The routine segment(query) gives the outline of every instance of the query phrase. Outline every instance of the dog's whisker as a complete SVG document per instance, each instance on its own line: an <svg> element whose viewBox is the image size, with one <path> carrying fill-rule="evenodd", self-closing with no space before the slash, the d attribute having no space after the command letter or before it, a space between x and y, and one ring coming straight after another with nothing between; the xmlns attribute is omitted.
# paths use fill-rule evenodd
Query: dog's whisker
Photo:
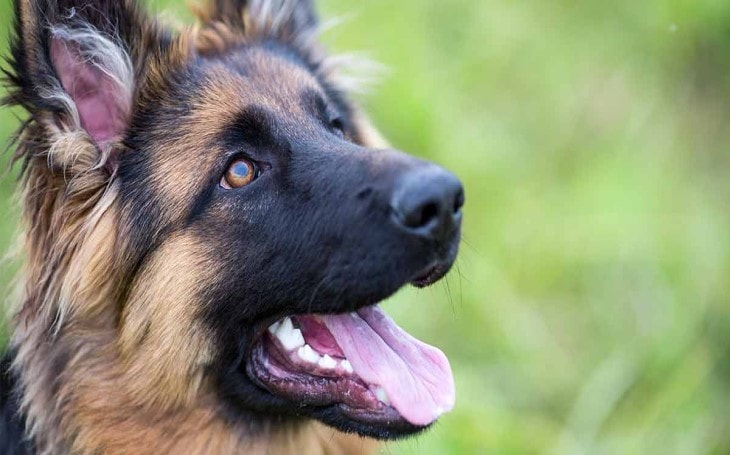
<svg viewBox="0 0 730 455"><path fill-rule="evenodd" d="M458 280L459 286L459 309L463 309L463 289L462 285L463 279L463 274L461 270L460 263L460 258L457 258L455 264L458 276L459 282Z"/></svg>
<svg viewBox="0 0 730 455"><path fill-rule="evenodd" d="M456 310L454 304L450 285L449 280L449 275L445 276L444 280L446 291L452 312L452 315L456 316Z"/></svg>

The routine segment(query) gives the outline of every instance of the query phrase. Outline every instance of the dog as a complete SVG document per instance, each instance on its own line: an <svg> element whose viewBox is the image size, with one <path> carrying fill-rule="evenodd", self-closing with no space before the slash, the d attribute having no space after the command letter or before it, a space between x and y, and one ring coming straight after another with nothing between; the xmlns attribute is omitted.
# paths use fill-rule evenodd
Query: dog
<svg viewBox="0 0 730 455"><path fill-rule="evenodd" d="M14 0L15 20L10 57L5 65L6 105L22 107L28 114L13 145L20 170L24 259L10 345L1 366L0 453L103 454L359 453L374 448L378 440L396 439L422 432L455 405L454 383L448 360L441 351L409 336L377 306L404 285L428 286L445 276L457 256L465 194L459 179L443 168L390 148L351 97L334 58L318 43L319 20L311 0L212 0L196 7L197 25L172 29L150 15L134 0Z"/></svg>

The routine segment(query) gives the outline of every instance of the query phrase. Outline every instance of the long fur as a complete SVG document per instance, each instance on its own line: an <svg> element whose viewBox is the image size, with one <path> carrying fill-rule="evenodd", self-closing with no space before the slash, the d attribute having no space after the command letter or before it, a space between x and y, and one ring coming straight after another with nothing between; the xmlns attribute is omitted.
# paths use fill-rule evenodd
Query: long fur
<svg viewBox="0 0 730 455"><path fill-rule="evenodd" d="M321 35L339 23L336 19L318 24L310 14L312 0L251 0L247 8L228 10L213 2L204 7L194 6L194 11L201 22L193 30L198 50L201 54L221 53L231 46L268 38L283 39L306 55L313 71L347 93L363 94L368 92L386 72L385 67L362 53L333 54L326 52L319 43Z"/></svg>
<svg viewBox="0 0 730 455"><path fill-rule="evenodd" d="M326 429L317 423L294 428L254 428L229 421L211 393L202 368L210 357L204 334L193 331L179 332L194 314L186 308L165 315L140 312L128 316L120 314L119 304L130 295L127 279L137 266L127 257L135 247L120 227L125 216L120 206L115 157L131 151L122 140L99 148L84 130L75 102L53 76L53 70L30 49L39 49L50 40L58 40L77 50L83 61L115 81L122 104L129 111L134 101L143 105L165 82L165 76L191 54L213 54L249 40L274 36L303 52L315 73L330 81L336 67L316 42L317 26L309 12L308 1L280 0L254 0L250 2L213 2L198 11L202 21L195 29L172 35L162 31L130 1L122 0L111 9L136 21L139 29L123 38L113 32L117 25L129 30L130 24L114 24L115 19L91 24L83 16L92 12L63 7L74 2L35 2L16 0L16 36L6 77L10 90L4 104L23 106L31 115L20 132L14 159L21 163L25 263L22 271L20 308L14 319L12 374L17 380L19 414L24 416L25 435L39 453L278 453L282 451L320 453L362 449L370 444ZM191 269L178 276L165 263L148 264L183 290L203 277ZM380 146L386 144L361 113L353 110L353 117L359 124L363 143ZM198 257L194 245L176 244L176 255ZM165 316L169 323L158 331L148 321ZM158 337L165 342L138 348L145 337ZM64 23L46 23L48 17L64 18ZM119 335L120 323L128 330ZM137 298L159 298L153 294Z"/></svg>

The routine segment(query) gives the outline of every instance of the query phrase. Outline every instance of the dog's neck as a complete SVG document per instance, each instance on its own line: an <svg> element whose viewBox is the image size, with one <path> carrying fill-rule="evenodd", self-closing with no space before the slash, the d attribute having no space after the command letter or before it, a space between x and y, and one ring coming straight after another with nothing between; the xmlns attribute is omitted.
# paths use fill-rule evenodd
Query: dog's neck
<svg viewBox="0 0 730 455"><path fill-rule="evenodd" d="M30 326L16 328L14 340L16 354L15 365L19 371L23 392L22 407L27 416L28 430L39 453L98 453L121 454L164 453L209 454L258 453L296 453L304 450L308 453L362 453L374 449L374 443L355 436L342 434L311 421L283 425L267 424L246 424L228 419L215 395L202 392L185 406L170 407L140 402L121 360L114 352L113 339L109 334L83 332L83 338L74 339L73 334L63 334L56 344L33 333Z"/></svg>

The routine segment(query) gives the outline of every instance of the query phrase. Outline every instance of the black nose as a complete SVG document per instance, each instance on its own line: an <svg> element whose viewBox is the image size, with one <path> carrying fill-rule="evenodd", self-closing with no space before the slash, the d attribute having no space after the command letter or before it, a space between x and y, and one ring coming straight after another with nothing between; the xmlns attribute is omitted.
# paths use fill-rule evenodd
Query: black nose
<svg viewBox="0 0 730 455"><path fill-rule="evenodd" d="M419 236L436 239L451 235L461 219L461 209L465 200L462 184L457 177L443 169L434 165L430 165L411 170L401 178L394 192L391 204L394 214L395 222L403 228Z"/></svg>

